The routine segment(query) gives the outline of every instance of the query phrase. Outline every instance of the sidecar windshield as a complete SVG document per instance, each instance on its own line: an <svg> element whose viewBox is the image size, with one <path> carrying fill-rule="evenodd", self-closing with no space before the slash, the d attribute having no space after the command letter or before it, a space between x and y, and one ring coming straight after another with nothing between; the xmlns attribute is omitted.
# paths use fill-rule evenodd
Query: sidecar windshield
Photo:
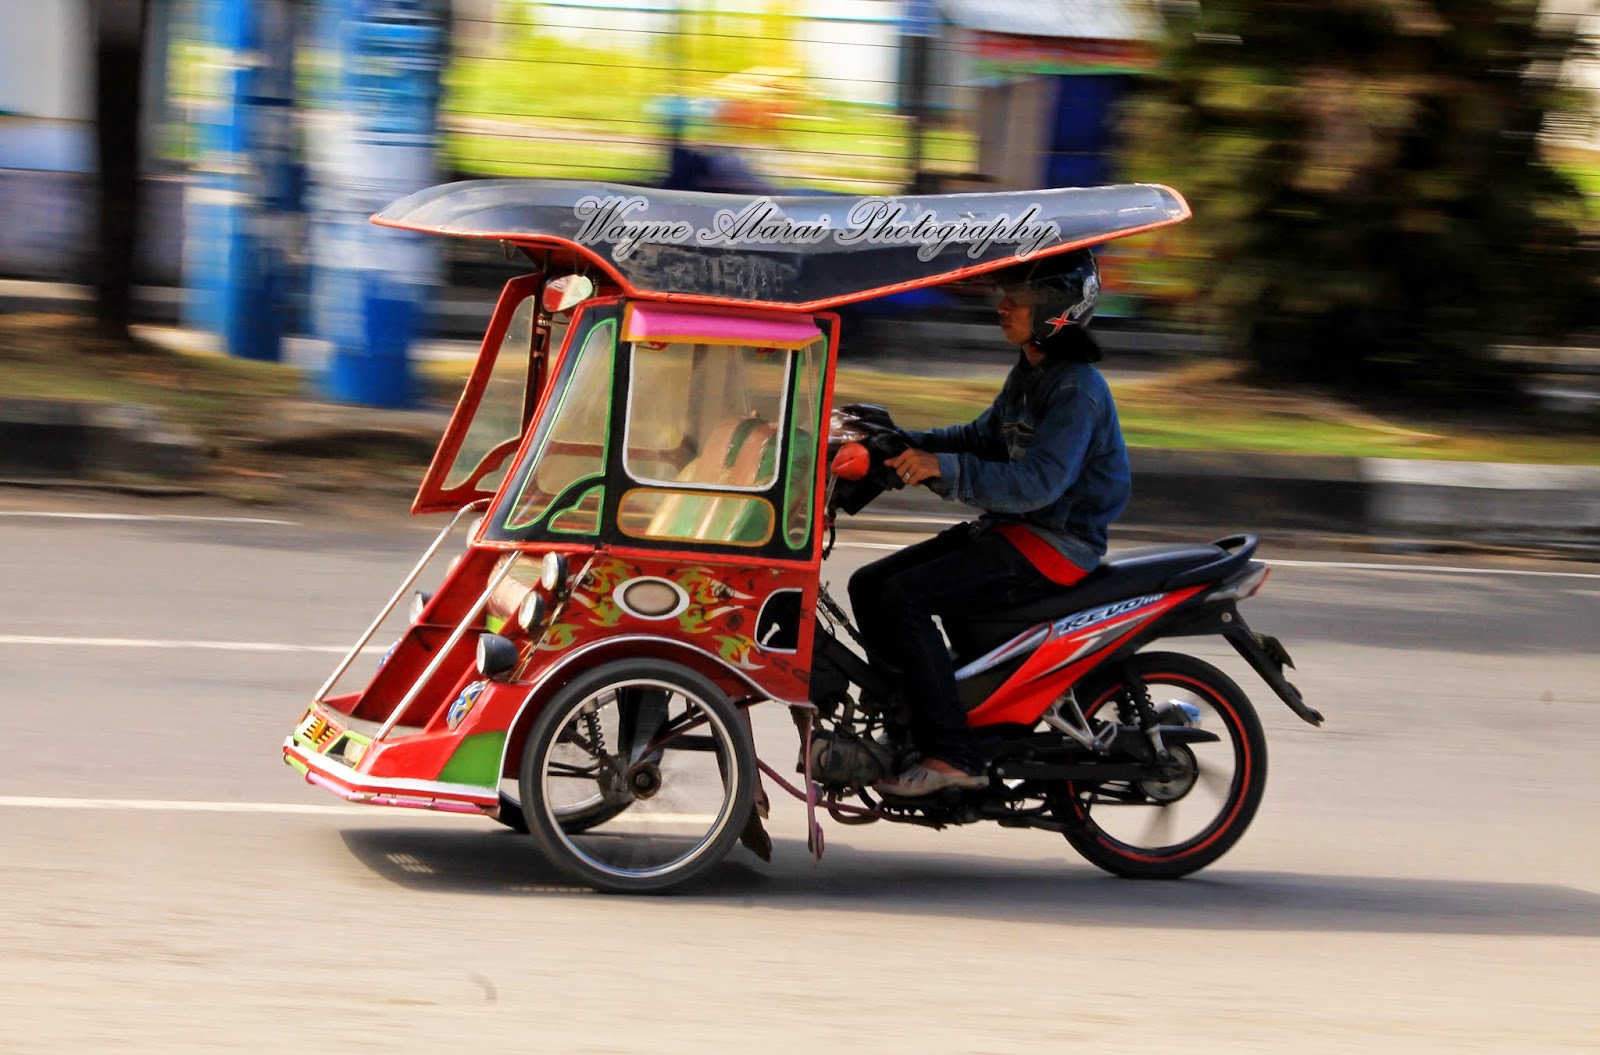
<svg viewBox="0 0 1600 1055"><path fill-rule="evenodd" d="M633 348L624 465L633 480L646 484L690 484L759 492L771 486L778 474L775 437L782 433L791 356L785 351L744 346L677 343L661 346L640 343Z"/></svg>
<svg viewBox="0 0 1600 1055"><path fill-rule="evenodd" d="M619 331L613 308L591 311L586 333L574 339L551 405L491 517L486 538L509 541L602 535L663 544L690 542L765 549L783 555L807 551L811 534L817 417L826 356L826 338L810 319L769 321L635 310ZM659 338L645 329L664 320L675 327Z"/></svg>

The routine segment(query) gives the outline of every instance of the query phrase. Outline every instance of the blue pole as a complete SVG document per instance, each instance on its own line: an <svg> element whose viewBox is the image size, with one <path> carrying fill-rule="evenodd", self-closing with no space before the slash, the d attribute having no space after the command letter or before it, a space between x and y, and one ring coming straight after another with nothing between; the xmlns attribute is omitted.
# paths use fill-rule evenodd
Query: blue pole
<svg viewBox="0 0 1600 1055"><path fill-rule="evenodd" d="M329 366L323 380L326 396L336 401L384 407L409 406L415 392L407 353L425 317L428 288L435 282L437 249L420 235L372 226L367 218L393 201L434 182L436 114L445 41L438 0L324 0L317 23L337 39L321 43L337 65L324 79L325 109L319 116L318 149L314 151L313 331L330 346Z"/></svg>
<svg viewBox="0 0 1600 1055"><path fill-rule="evenodd" d="M195 5L198 39L203 49L205 90L195 121L199 151L185 194L184 294L184 324L217 334L229 355L272 362L280 360L289 289L285 230L292 204L291 174L294 33L291 0L200 0Z"/></svg>

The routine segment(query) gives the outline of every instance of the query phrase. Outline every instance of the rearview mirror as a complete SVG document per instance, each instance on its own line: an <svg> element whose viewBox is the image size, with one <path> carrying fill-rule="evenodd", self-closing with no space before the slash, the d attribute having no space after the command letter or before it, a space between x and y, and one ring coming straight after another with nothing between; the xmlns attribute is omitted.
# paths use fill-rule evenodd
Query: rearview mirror
<svg viewBox="0 0 1600 1055"><path fill-rule="evenodd" d="M541 307L546 314L556 315L566 313L594 295L595 286L592 280L585 276L576 274L569 274L552 279L545 284L541 296Z"/></svg>

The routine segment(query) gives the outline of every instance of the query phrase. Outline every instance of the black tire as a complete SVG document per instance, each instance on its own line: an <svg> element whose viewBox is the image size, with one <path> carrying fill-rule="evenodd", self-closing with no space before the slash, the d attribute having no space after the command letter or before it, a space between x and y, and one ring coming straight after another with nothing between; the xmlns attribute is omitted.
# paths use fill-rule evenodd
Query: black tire
<svg viewBox="0 0 1600 1055"><path fill-rule="evenodd" d="M495 820L506 827L520 834L529 834L527 823L520 804L502 792L500 796L500 808Z"/></svg>
<svg viewBox="0 0 1600 1055"><path fill-rule="evenodd" d="M630 803L626 801L614 802L602 802L590 808L571 812L563 811L560 815L561 828L570 834L580 833L614 818L627 808ZM519 834L529 834L528 824L519 802L502 792L500 799L500 810L495 820Z"/></svg>
<svg viewBox="0 0 1600 1055"><path fill-rule="evenodd" d="M557 691L544 706L530 730L519 774L522 809L530 833L550 863L578 882L605 893L660 893L692 881L714 866L734 847L753 807L756 772L755 750L738 711L713 681L688 668L658 660L622 660L588 671ZM606 708L638 687L662 690L664 717L678 700L683 704L675 724L692 711L699 724L651 740L648 752L639 748L626 773L644 766L654 773L655 789L626 800L609 816L574 831L562 814L564 791L589 795L587 782L593 780L596 791L610 798L615 789L600 782L615 780L625 761L606 752L603 735L597 749L580 729L586 705L599 723ZM594 760L595 775L580 774L575 763L555 760L559 748L567 759L575 753ZM701 812L673 813L680 796L694 797ZM681 836L666 828L702 825L705 831ZM681 770L693 766L702 772L686 776Z"/></svg>
<svg viewBox="0 0 1600 1055"><path fill-rule="evenodd" d="M1222 727L1203 721L1202 726L1219 735L1220 742L1192 745L1197 761L1188 796L1207 776L1207 767L1232 755L1232 772L1219 776L1212 770L1220 804L1213 819L1189 837L1148 846L1108 832L1103 825L1137 810L1156 811L1152 825L1164 824L1182 798L1165 805L1126 805L1094 800L1095 788L1067 783L1052 798L1053 815L1064 825L1065 839L1087 860L1106 871L1125 878L1172 879L1192 873L1216 861L1238 841L1255 815L1265 789L1267 770L1266 742L1260 721L1247 696L1232 679L1212 665L1183 653L1139 653L1131 659L1159 706L1164 688L1175 688L1192 696L1196 704L1209 707ZM1077 687L1079 702L1090 721L1103 707L1112 706L1125 681L1121 670L1109 670ZM1200 805L1202 818L1210 808Z"/></svg>

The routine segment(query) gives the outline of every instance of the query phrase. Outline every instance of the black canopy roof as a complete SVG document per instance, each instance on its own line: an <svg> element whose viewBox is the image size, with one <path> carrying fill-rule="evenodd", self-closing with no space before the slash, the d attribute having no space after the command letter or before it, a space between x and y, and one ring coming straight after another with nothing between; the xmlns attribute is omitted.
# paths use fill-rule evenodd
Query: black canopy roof
<svg viewBox="0 0 1600 1055"><path fill-rule="evenodd" d="M458 182L430 188L400 200L372 218L380 225L452 235L502 240L604 268L631 294L693 300L821 309L1003 268L1029 252L1045 256L1181 222L1191 214L1181 195L1165 186L1141 184L1015 192L887 197L805 196L756 197L662 190L577 181L508 179Z"/></svg>

